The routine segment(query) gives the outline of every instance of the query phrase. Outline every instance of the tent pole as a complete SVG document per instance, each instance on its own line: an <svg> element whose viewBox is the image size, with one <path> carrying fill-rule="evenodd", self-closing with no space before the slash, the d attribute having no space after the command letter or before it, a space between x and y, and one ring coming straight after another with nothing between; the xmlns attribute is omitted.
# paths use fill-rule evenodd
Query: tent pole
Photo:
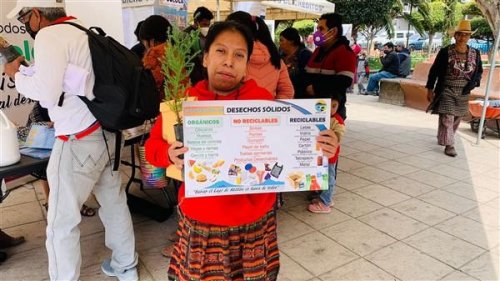
<svg viewBox="0 0 500 281"><path fill-rule="evenodd" d="M218 23L220 20L220 0L217 0L216 3L217 7L216 16Z"/></svg>
<svg viewBox="0 0 500 281"><path fill-rule="evenodd" d="M494 47L492 55L490 59L490 65L487 82L484 101L478 130L478 134L476 142L477 145L479 145L483 131L483 127L485 122L485 118L488 101L491 88L492 81L496 63L496 59L497 49L499 48L500 36L500 18L498 19L497 20L497 25L498 31L496 35Z"/></svg>

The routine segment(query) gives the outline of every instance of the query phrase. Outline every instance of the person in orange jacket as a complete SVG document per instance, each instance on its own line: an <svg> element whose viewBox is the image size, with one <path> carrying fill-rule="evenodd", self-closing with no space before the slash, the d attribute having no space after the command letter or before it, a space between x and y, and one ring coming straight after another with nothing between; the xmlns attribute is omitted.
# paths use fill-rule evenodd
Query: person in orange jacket
<svg viewBox="0 0 500 281"><path fill-rule="evenodd" d="M290 99L294 98L294 90L293 85L289 76L288 69L280 56L277 48L273 41L268 28L264 21L259 17L253 16L246 12L242 11L238 11L229 15L226 20L236 21L250 29L253 35L254 39L253 51L248 64L246 78L255 80L259 86L263 87L273 94L277 99Z"/></svg>

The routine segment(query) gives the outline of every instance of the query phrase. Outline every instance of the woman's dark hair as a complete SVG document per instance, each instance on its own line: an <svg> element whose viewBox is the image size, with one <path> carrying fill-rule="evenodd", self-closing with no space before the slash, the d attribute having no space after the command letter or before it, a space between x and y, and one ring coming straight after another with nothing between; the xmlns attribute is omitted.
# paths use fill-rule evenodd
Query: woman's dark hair
<svg viewBox="0 0 500 281"><path fill-rule="evenodd" d="M137 41L140 41L139 33L142 25L144 22L144 20L140 21L139 21L137 25L135 30L134 31L135 36L137 37Z"/></svg>
<svg viewBox="0 0 500 281"><path fill-rule="evenodd" d="M254 40L258 40L266 46L270 54L271 58L271 63L275 66L276 70L281 68L281 59L277 48L273 41L269 30L262 18L253 16L246 12L242 11L238 11L230 14L225 20L232 20L238 22L247 27L248 27L253 34Z"/></svg>
<svg viewBox="0 0 500 281"><path fill-rule="evenodd" d="M214 17L212 12L205 7L201 6L196 9L193 15L193 18L194 22L198 22L205 19L208 20L212 20Z"/></svg>
<svg viewBox="0 0 500 281"><path fill-rule="evenodd" d="M304 46L304 43L301 42L301 38L299 33L298 30L292 27L288 27L281 32L280 35L281 36L286 39L290 41L296 46Z"/></svg>
<svg viewBox="0 0 500 281"><path fill-rule="evenodd" d="M171 25L167 19L162 16L156 15L152 15L145 20L142 24L139 31L139 36L140 40L149 40L153 39L157 42L162 43L166 42L167 38L168 38L167 33L171 28Z"/></svg>
<svg viewBox="0 0 500 281"><path fill-rule="evenodd" d="M206 37L204 53L208 53L211 46L217 37L223 32L228 31L232 31L240 33L244 38L247 44L247 50L248 48L247 56L247 60L249 60L253 50L253 38L252 34L248 28L237 22L233 21L229 21L225 20L227 21L214 23L210 28L208 33Z"/></svg>

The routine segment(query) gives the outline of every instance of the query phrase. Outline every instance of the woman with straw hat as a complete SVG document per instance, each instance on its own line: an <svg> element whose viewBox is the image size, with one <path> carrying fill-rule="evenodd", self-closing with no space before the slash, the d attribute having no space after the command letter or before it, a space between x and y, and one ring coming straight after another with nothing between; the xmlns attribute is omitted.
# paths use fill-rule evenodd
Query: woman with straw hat
<svg viewBox="0 0 500 281"><path fill-rule="evenodd" d="M460 21L455 29L454 35L455 43L445 47L440 50L429 72L426 88L428 89L427 100L431 102L427 110L431 110L433 114L439 114L439 121L437 137L439 145L445 146L444 153L449 156L454 157L458 154L454 147L454 135L460 123L461 118L467 114L468 110L468 102L471 90L480 85L481 76L483 72L480 53L477 49L468 46L467 43L470 38L472 33L470 21L466 20Z"/></svg>

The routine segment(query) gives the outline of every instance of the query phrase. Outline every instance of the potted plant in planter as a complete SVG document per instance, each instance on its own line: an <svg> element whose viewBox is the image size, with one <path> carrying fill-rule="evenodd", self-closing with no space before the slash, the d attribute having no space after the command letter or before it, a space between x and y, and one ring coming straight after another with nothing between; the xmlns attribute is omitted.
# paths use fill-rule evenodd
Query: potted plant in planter
<svg viewBox="0 0 500 281"><path fill-rule="evenodd" d="M164 91L165 99L160 105L160 110L162 114L163 133L163 137L167 142L171 143L176 140L183 141L182 103L188 99L187 90L190 86L190 82L189 77L194 65L193 61L199 52L194 50L199 41L199 32L195 31L190 33L185 33L179 29L176 25L172 25L165 48L164 56L161 60L162 68L162 72L165 77L164 82ZM167 176L182 180L182 173L172 165L170 169L167 169Z"/></svg>

